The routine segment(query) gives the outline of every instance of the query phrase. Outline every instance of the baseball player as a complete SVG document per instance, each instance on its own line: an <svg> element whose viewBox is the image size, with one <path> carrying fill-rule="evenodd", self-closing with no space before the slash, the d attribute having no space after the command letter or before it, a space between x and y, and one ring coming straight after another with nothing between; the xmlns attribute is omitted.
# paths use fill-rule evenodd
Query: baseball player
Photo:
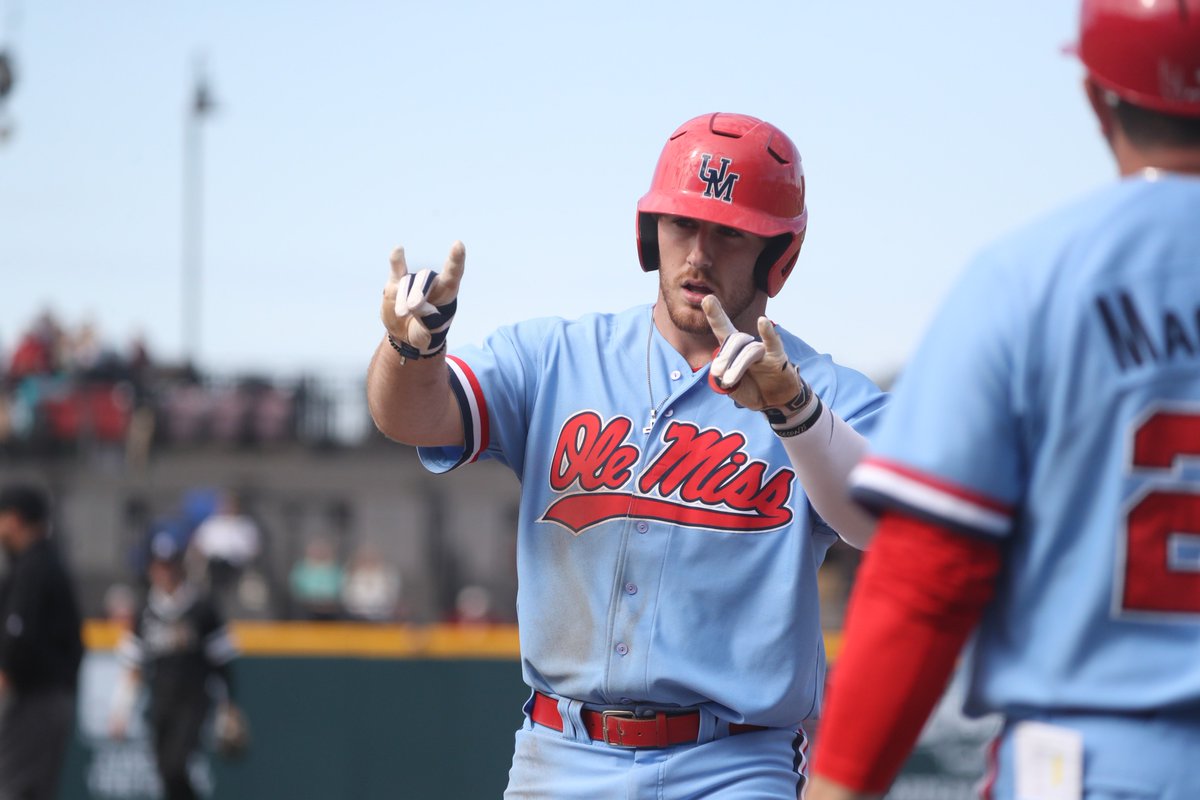
<svg viewBox="0 0 1200 800"><path fill-rule="evenodd" d="M1200 0L1084 0L1077 51L1087 71L1085 91L1115 158L1122 179L983 251L954 289L905 372L871 454L851 475L855 495L884 514L851 601L846 643L836 667L817 751L810 800L871 797L886 790L940 692L970 631L976 631L969 657L968 714L998 711L1005 716L984 796L1041 800L1120 798L1200 799L1200 625L1200 172Z"/></svg>
<svg viewBox="0 0 1200 800"><path fill-rule="evenodd" d="M501 328L480 346L444 353L466 255L456 242L442 272L408 272L402 249L395 251L381 309L387 332L368 370L368 396L375 423L391 438L417 446L427 468L440 473L485 457L508 465L522 481L518 544L518 606L523 676L533 691L517 741L506 798L795 798L805 770L803 720L817 715L825 670L815 572L838 533L861 548L873 526L845 495L844 482L885 399L875 385L762 318L768 298L779 292L797 260L808 221L800 156L790 139L775 126L741 114L708 114L686 122L668 139L637 213L637 244L642 269L659 273L657 300L617 314L593 314L577 320L539 319ZM831 475L808 486L770 427L792 432L813 421L814 402L824 409L822 421L843 420L843 436L814 442L804 469ZM719 343L765 336L757 359L730 360L725 382L708 369ZM752 403L741 407L710 388L710 383ZM774 380L784 364L792 376Z"/></svg>
<svg viewBox="0 0 1200 800"><path fill-rule="evenodd" d="M212 684L216 683L220 697L217 718L241 717L232 700L232 663L237 653L228 629L212 599L199 593L186 576L183 550L168 533L159 533L152 538L149 569L150 590L131 631L127 632L118 646L118 657L125 668L114 702L109 728L117 738L127 733L141 684L148 686L150 697L147 714L152 733L155 762L166 800L194 800L198 795L188 771L189 758L200 747L202 728L212 709Z"/></svg>

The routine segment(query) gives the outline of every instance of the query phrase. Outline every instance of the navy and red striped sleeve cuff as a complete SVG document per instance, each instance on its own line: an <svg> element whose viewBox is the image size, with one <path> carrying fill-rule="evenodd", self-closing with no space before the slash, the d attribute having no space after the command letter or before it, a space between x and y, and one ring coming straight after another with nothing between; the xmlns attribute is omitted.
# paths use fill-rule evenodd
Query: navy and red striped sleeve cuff
<svg viewBox="0 0 1200 800"><path fill-rule="evenodd" d="M451 468L476 461L489 444L489 421L487 404L480 382L466 362L455 356L449 355L446 359L450 381L450 387L456 398L462 418L464 441L462 457Z"/></svg>
<svg viewBox="0 0 1200 800"><path fill-rule="evenodd" d="M1006 535L1010 528L1014 511L1013 506L976 491L894 461L872 456L862 461L852 472L850 478L852 496L861 504L877 514L887 510L897 510L917 518L964 533L993 537Z"/></svg>

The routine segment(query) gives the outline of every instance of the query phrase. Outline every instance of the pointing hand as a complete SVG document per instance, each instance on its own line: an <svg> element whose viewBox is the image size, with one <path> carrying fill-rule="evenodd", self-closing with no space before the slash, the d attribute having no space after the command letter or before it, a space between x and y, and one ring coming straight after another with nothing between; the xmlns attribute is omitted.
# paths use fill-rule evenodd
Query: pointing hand
<svg viewBox="0 0 1200 800"><path fill-rule="evenodd" d="M812 398L812 393L786 355L782 341L770 320L764 316L757 320L758 338L737 330L729 319L719 301L713 294L703 298L702 305L710 326L720 345L710 367L710 385L719 392L730 395L738 404L753 410L765 411L774 419L777 414L789 419L804 409Z"/></svg>

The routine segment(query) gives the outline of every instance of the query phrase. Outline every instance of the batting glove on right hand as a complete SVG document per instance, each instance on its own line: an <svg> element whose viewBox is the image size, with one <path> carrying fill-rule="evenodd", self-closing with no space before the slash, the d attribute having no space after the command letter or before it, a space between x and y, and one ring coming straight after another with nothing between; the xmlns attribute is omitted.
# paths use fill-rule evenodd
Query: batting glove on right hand
<svg viewBox="0 0 1200 800"><path fill-rule="evenodd" d="M465 248L461 242L454 242L441 274L426 268L409 274L403 248L398 246L391 254L391 276L384 289L381 316L392 346L406 358L430 358L445 349L447 333L456 311L458 291L465 264Z"/></svg>
<svg viewBox="0 0 1200 800"><path fill-rule="evenodd" d="M777 435L790 437L804 432L813 426L821 414L821 402L788 358L774 325L766 316L757 319L758 338L737 330L714 294L703 298L702 306L710 326L720 346L710 367L710 383L715 390L731 396L739 405L764 412Z"/></svg>

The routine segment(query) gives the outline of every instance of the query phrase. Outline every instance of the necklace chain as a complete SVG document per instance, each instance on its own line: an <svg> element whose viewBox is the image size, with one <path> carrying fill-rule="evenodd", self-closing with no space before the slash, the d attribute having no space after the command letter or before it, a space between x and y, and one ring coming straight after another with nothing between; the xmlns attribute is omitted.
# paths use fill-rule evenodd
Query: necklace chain
<svg viewBox="0 0 1200 800"><path fill-rule="evenodd" d="M653 334L655 327L652 306L646 349L646 380L650 411L648 424L643 429L643 433L647 435L651 433L656 420L659 409L669 400L670 394L660 403L655 403L652 389L651 374L651 355Z"/></svg>

